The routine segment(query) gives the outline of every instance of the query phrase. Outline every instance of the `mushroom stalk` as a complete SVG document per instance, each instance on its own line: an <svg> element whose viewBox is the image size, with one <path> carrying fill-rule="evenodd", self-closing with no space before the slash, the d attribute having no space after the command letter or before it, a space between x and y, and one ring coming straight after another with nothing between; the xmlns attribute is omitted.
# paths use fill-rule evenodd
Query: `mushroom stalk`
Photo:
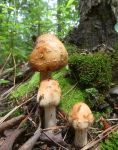
<svg viewBox="0 0 118 150"><path fill-rule="evenodd" d="M87 143L87 129L83 129L85 130L75 130L75 137L74 142L75 146L80 147L80 148L86 145Z"/></svg>
<svg viewBox="0 0 118 150"><path fill-rule="evenodd" d="M80 147L82 147L86 145L87 143L87 135L88 127L93 123L94 119L93 115L88 105L84 103L80 102L80 103L75 104L73 107L69 116L69 120L75 130L75 137L74 142L75 146Z"/></svg>
<svg viewBox="0 0 118 150"><path fill-rule="evenodd" d="M44 108L45 114L45 128L48 128L56 125L56 110L55 106L48 106L50 107L46 107Z"/></svg>
<svg viewBox="0 0 118 150"><path fill-rule="evenodd" d="M40 72L40 83L42 80L49 79L51 78L51 72Z"/></svg>

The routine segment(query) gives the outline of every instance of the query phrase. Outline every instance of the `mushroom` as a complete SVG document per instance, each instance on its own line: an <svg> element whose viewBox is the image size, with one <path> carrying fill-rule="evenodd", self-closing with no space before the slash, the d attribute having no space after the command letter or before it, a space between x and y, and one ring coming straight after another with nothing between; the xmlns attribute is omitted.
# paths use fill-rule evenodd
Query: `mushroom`
<svg viewBox="0 0 118 150"><path fill-rule="evenodd" d="M63 44L55 35L49 34L46 34L42 35L37 38L35 46L32 53L31 54L29 58L29 63L33 70L38 71L40 72L41 80L46 79L51 77L50 73L53 71L55 71L63 67L67 64L68 60L68 54Z"/></svg>
<svg viewBox="0 0 118 150"><path fill-rule="evenodd" d="M69 116L69 121L72 125L75 130L75 135L74 142L75 146L80 147L82 147L87 144L87 135L88 127L93 123L94 119L93 115L90 109L87 104L86 104L82 102L75 104L73 107Z"/></svg>
<svg viewBox="0 0 118 150"><path fill-rule="evenodd" d="M56 106L59 104L61 95L61 90L57 81L52 79L45 79L47 80L43 80L40 85L38 92L37 100L40 101L40 106L44 108L45 116L45 128L51 127L56 125Z"/></svg>
<svg viewBox="0 0 118 150"><path fill-rule="evenodd" d="M46 128L49 127L56 125L56 115L55 108L59 103L60 101L61 91L59 87L59 85L57 81L52 79L51 76L51 72L54 71L58 70L66 65L68 61L68 54L63 44L55 35L49 34L46 34L42 35L37 38L35 46L29 58L29 63L33 70L41 72L40 73L40 83L38 92L37 96L37 100L40 104L40 106L44 107L45 113L45 126Z"/></svg>

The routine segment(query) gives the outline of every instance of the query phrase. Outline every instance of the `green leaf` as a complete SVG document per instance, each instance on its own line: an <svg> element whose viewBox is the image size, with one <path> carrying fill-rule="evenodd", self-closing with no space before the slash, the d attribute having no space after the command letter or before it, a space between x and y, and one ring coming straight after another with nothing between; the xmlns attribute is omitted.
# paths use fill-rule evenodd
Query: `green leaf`
<svg viewBox="0 0 118 150"><path fill-rule="evenodd" d="M5 84L9 83L9 80L0 79L0 84Z"/></svg>
<svg viewBox="0 0 118 150"><path fill-rule="evenodd" d="M8 7L9 10L14 10L14 8L12 7Z"/></svg>
<svg viewBox="0 0 118 150"><path fill-rule="evenodd" d="M71 6L74 1L75 0L69 0L66 6L66 8L69 8Z"/></svg>

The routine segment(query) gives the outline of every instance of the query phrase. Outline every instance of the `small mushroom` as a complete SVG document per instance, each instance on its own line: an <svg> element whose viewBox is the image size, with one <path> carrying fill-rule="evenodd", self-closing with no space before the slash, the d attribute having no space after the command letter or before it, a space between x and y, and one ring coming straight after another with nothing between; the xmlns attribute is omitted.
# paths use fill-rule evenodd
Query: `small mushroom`
<svg viewBox="0 0 118 150"><path fill-rule="evenodd" d="M86 145L87 143L87 135L88 127L93 123L94 119L93 115L90 109L87 104L81 102L76 104L73 107L69 116L69 121L72 125L75 130L75 132L74 145L78 147L82 147Z"/></svg>
<svg viewBox="0 0 118 150"><path fill-rule="evenodd" d="M52 79L46 79L48 80L43 80L41 83L38 91L37 100L40 101L40 106L44 108L45 116L45 128L51 127L56 125L56 106L59 104L61 95L61 90L57 81Z"/></svg>
<svg viewBox="0 0 118 150"><path fill-rule="evenodd" d="M68 60L68 54L63 44L55 35L49 34L46 34L42 35L37 38L35 46L32 53L31 54L29 58L29 63L33 70L38 71L41 73L41 80L50 77L50 72L55 71L63 67L67 64Z"/></svg>

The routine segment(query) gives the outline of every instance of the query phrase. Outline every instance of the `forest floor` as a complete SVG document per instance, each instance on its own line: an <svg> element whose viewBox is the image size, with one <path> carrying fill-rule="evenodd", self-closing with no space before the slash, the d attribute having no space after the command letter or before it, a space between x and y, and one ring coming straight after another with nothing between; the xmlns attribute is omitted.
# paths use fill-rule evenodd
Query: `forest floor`
<svg viewBox="0 0 118 150"><path fill-rule="evenodd" d="M83 102L85 97L83 92L77 88L77 83L72 83L74 82L67 78L67 73L63 70L54 74L53 77L58 80L62 90L62 101L60 105L57 109L57 124L55 127L44 129L43 126L43 111L36 102L36 95L38 87L39 78L39 74L35 74L28 68L27 64L24 64L19 67L18 73L14 72L14 68L6 69L3 70L0 75L0 134L0 150L59 150L75 150L75 149L79 150L79 148L76 148L73 143L74 137L74 129L70 125L68 119L68 114L70 110L74 103L78 102L78 98ZM107 139L109 134L113 132L118 130L118 121L117 117L113 116L111 117L108 112L103 116L107 116L105 120L100 112L97 118L98 111L96 115L95 121L92 127L90 127L88 134L88 144L80 150L93 149L100 149L99 143Z"/></svg>

